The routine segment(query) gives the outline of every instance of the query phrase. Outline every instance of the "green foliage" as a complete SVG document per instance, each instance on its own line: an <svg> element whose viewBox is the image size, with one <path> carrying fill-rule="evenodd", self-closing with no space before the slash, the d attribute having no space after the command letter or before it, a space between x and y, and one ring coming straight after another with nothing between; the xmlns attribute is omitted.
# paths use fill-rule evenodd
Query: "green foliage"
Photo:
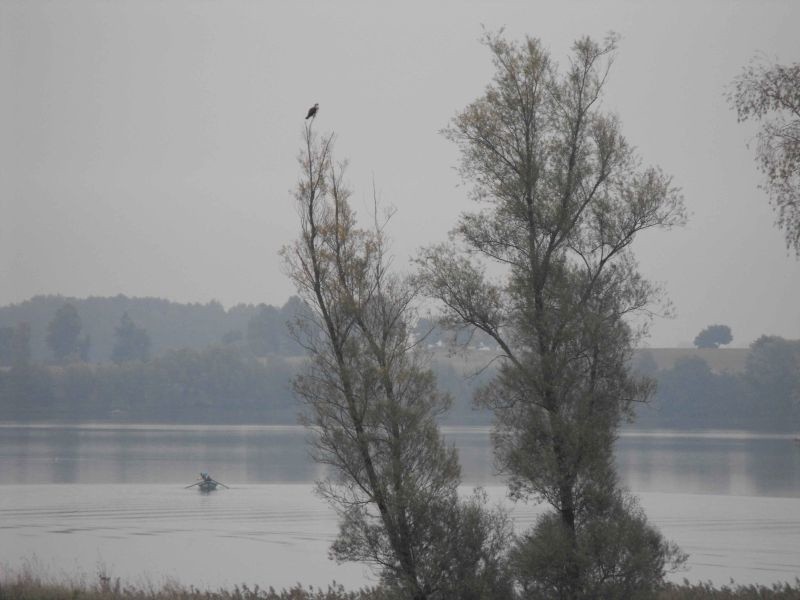
<svg viewBox="0 0 800 600"><path fill-rule="evenodd" d="M342 185L344 168L332 158L333 135L318 140L307 125L300 159L301 175L294 195L301 228L296 241L282 251L288 273L308 308L294 321L292 330L310 358L293 384L296 394L306 404L305 422L314 431L312 457L333 469L329 477L318 482L317 491L338 511L340 531L330 550L336 560L366 562L378 572L384 585L399 597L417 600L492 598L500 590L509 594L511 584L502 559L510 532L505 514L486 510L483 495L464 502L457 497L460 472L455 448L445 443L435 419L448 408L451 399L440 391L425 358L412 341L409 324L415 321L416 288L404 279L390 273L383 225L361 229L347 200L351 192Z"/></svg>
<svg viewBox="0 0 800 600"><path fill-rule="evenodd" d="M757 136L757 161L765 179L764 187L777 213L777 225L784 230L787 247L793 249L800 257L800 62L784 65L753 61L733 80L733 87L728 96L729 101L736 111L740 122L755 119L761 126Z"/></svg>
<svg viewBox="0 0 800 600"><path fill-rule="evenodd" d="M459 113L444 134L461 149L461 173L473 186L473 197L483 205L480 211L462 215L453 233L460 246L445 244L424 250L420 258L420 284L445 307L445 323L457 328L476 328L493 339L500 353L496 378L481 390L477 399L495 412L496 426L492 436L498 465L508 476L512 496L547 501L556 512L552 526L564 534L565 544L544 548L559 554L553 564L564 573L559 590L562 598L596 597L583 584L604 557L584 550L585 527L601 518L599 497L616 498L612 454L617 425L630 413L632 403L648 398L654 385L631 372L630 363L638 333L629 326L627 317L656 301L658 290L640 275L630 248L639 231L676 226L685 220L682 198L659 168L644 168L621 132L618 118L600 109L603 90L617 44L613 36L600 44L586 37L575 42L568 67L561 72L538 40L528 38L522 43L509 42L500 35L487 35L485 41L491 52L496 72L485 93ZM663 574L637 561L638 576L656 586ZM637 519L628 503L617 504L617 520ZM488 278L487 262L503 275Z"/></svg>
<svg viewBox="0 0 800 600"><path fill-rule="evenodd" d="M512 562L522 590L521 598L563 598L576 588L578 597L626 600L640 598L652 598L666 574L681 568L687 557L674 544L667 542L655 528L649 524L642 510L632 498L618 491L612 498L601 498L601 505L583 513L578 523L575 539L555 512L541 516L532 530L519 540L512 554ZM573 574L569 569L574 554L577 554L579 582L576 587Z"/></svg>
<svg viewBox="0 0 800 600"><path fill-rule="evenodd" d="M439 513L433 527L441 528L439 538L448 542L447 550L439 556L439 563L432 566L447 576L439 594L432 594L433 598L468 600L503 600L515 597L512 571L506 558L509 546L513 541L512 525L506 513L501 509L487 510L487 498L483 490L478 490L470 498L454 502Z"/></svg>
<svg viewBox="0 0 800 600"><path fill-rule="evenodd" d="M726 345L733 340L730 328L726 325L717 325L711 325L702 330L694 339L694 345L698 348L717 348L721 345Z"/></svg>

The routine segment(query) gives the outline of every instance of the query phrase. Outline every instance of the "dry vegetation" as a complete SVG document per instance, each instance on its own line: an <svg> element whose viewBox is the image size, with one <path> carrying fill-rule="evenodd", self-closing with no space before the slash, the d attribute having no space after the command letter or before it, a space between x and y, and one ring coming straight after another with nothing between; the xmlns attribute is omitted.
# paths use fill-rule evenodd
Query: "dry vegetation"
<svg viewBox="0 0 800 600"><path fill-rule="evenodd" d="M230 590L221 589L216 591L201 590L191 586L183 586L176 583L167 583L160 586L149 584L137 586L125 584L119 579L100 575L95 583L89 583L84 577L74 581L60 582L26 573L0 577L0 600L390 600L387 596L377 590L365 589L349 592L335 582L324 589L298 585L286 590L277 591L270 587L264 590L259 587L237 586Z"/></svg>
<svg viewBox="0 0 800 600"><path fill-rule="evenodd" d="M401 600L378 589L363 589L356 591L346 591L343 586L334 583L325 589L297 585L287 590L276 591L272 588L264 589L242 585L229 590L210 591L168 583L161 586L148 585L134 586L124 584L119 580L100 575L94 584L84 578L65 583L39 577L28 572L14 574L0 574L0 600ZM653 600L748 600L752 599L785 600L800 598L800 578L794 584L782 583L771 586L739 585L732 583L727 586L715 587L710 584L669 584L655 596Z"/></svg>
<svg viewBox="0 0 800 600"><path fill-rule="evenodd" d="M773 584L772 586L748 585L738 585L733 582L729 585L718 588L708 583L700 584L690 584L685 581L682 585L668 584L666 588L660 592L656 600L725 600L729 599L742 600L768 599L783 600L795 600L800 597L800 579L797 579L794 584L786 583Z"/></svg>

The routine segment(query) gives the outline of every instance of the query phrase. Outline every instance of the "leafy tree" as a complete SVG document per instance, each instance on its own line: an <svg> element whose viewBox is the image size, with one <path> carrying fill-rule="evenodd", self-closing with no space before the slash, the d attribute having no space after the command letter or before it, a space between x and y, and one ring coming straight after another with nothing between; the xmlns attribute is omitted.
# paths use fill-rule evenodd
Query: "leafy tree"
<svg viewBox="0 0 800 600"><path fill-rule="evenodd" d="M568 572L564 567L576 555L582 571L595 574L583 578L578 595L582 597L625 600L653 598L652 583L662 579L668 557L686 558L674 544L666 541L654 527L648 523L644 512L632 498L618 492L610 497L603 497L600 504L593 508L598 517L581 525L577 551L573 549L571 538L554 513L542 515L532 530L519 541L512 554L512 562L518 574L524 598L564 598L563 592L572 587Z"/></svg>
<svg viewBox="0 0 800 600"><path fill-rule="evenodd" d="M115 343L112 352L111 358L115 363L119 363L136 360L142 361L147 360L149 354L150 342L150 338L146 330L136 325L126 311L121 318L119 326L115 330Z"/></svg>
<svg viewBox="0 0 800 600"><path fill-rule="evenodd" d="M70 357L75 357L88 352L88 338L79 339L82 326L81 320L75 307L68 303L61 306L55 314L48 326L47 342L56 360L61 362Z"/></svg>
<svg viewBox="0 0 800 600"><path fill-rule="evenodd" d="M340 515L340 531L331 553L339 561L365 561L378 569L385 584L411 599L508 597L511 590L500 555L509 537L508 521L501 513L485 513L479 498L463 504L456 495L461 473L455 449L445 443L435 420L447 407L451 399L437 390L436 381L409 337L416 290L389 272L383 228L360 229L348 202L349 191L342 185L343 169L332 158L333 135L318 140L307 125L300 160L302 175L294 195L302 229L296 242L282 251L287 270L307 308L293 324L294 333L311 358L300 376L294 380L294 390L307 406L305 421L315 431L313 457L333 468L332 476L318 483L318 492L334 506Z"/></svg>
<svg viewBox="0 0 800 600"><path fill-rule="evenodd" d="M761 127L757 135L757 159L765 180L763 187L777 212L777 225L785 232L787 248L792 248L800 257L800 62L784 65L753 61L734 79L732 89L728 97L741 122L753 119L759 122Z"/></svg>
<svg viewBox="0 0 800 600"><path fill-rule="evenodd" d="M732 341L732 334L729 326L716 324L717 325L711 325L702 330L694 339L694 345L698 348L719 348L720 345L726 345Z"/></svg>
<svg viewBox="0 0 800 600"><path fill-rule="evenodd" d="M640 276L629 247L640 230L669 227L684 221L682 198L658 168L641 169L634 151L622 135L617 117L600 111L601 96L616 46L612 37L602 45L588 38L576 41L567 71L561 73L539 41L529 38L520 44L506 41L501 35L487 35L485 41L492 54L496 73L485 94L457 115L444 134L461 148L463 176L474 183L474 198L483 204L483 211L462 216L453 234L462 245L446 244L424 250L420 258L421 280L431 295L442 302L449 325L475 327L494 339L500 350L498 374L477 399L494 410L496 421L493 438L498 466L509 478L512 497L545 501L554 509L546 527L533 529L531 540L562 555L556 561L562 573L557 589L546 585L546 573L532 567L525 572L554 598L603 597L624 579L595 560L584 561L591 532L604 525L609 515L598 507L616 504L616 514L627 511L627 501L619 501L612 455L616 429L633 402L648 398L653 383L630 374L629 365L637 335L625 317L653 303L657 290ZM667 567L682 562L674 547L662 544L637 545L647 538L644 519L629 513L628 523L640 531L623 539L618 561L628 554L650 553L650 560L624 581L635 581L637 594L659 584ZM545 538L555 531L565 543L552 548ZM481 259L494 264L490 278Z"/></svg>

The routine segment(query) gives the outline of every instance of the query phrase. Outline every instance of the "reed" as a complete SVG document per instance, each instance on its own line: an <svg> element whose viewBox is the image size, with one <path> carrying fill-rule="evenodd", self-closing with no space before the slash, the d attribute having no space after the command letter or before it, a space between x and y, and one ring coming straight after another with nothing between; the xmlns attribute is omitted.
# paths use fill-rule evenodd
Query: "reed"
<svg viewBox="0 0 800 600"><path fill-rule="evenodd" d="M91 582L84 576L68 581L57 581L26 571L15 573L3 573L0 577L0 600L399 600L396 596L380 588L365 588L349 592L341 585L334 582L326 588L298 585L278 591L271 587L262 589L258 586L236 585L232 589L204 590L171 582L158 585L149 584L131 585L101 573ZM793 600L800 598L800 578L793 583L777 583L770 586L731 584L718 587L708 583L690 583L685 580L680 584L670 583L657 593L653 600Z"/></svg>
<svg viewBox="0 0 800 600"><path fill-rule="evenodd" d="M277 591L272 587L262 589L258 586L238 585L231 589L205 590L170 582L159 585L147 584L134 585L122 582L119 578L113 578L101 573L95 581L88 581L82 576L73 580L57 581L26 571L4 575L0 579L0 600L389 600L388 596L379 589L366 588L355 591L348 591L341 585L335 582L325 588L298 585Z"/></svg>

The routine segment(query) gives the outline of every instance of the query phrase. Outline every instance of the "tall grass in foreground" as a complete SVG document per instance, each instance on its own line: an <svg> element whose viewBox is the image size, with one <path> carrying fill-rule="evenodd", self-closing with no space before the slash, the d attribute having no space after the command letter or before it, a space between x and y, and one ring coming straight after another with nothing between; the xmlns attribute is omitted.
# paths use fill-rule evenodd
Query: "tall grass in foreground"
<svg viewBox="0 0 800 600"><path fill-rule="evenodd" d="M682 584L669 583L658 593L657 600L698 600L702 599L721 600L733 599L740 600L772 599L779 600L795 600L800 599L800 579L796 579L794 583L776 583L771 586L757 585L741 585L731 581L731 584L720 587L716 587L709 583L690 584L686 579Z"/></svg>
<svg viewBox="0 0 800 600"><path fill-rule="evenodd" d="M379 588L366 588L355 591L348 591L335 582L324 589L299 585L278 591L273 588L262 589L258 587L236 586L229 590L208 591L173 583L166 583L160 586L149 584L133 586L103 575L94 582L88 582L85 577L74 581L62 582L47 580L27 572L14 574L0 573L0 600L403 600L397 596ZM794 584L786 583L774 584L770 586L732 584L716 588L709 583L690 584L686 581L681 584L670 583L654 595L653 600L752 600L795 600L800 598L800 578Z"/></svg>
<svg viewBox="0 0 800 600"><path fill-rule="evenodd" d="M168 581L159 585L147 582L135 585L123 582L120 578L111 578L102 569L96 578L91 580L84 574L68 579L43 576L28 568L15 572L0 568L0 600L395 600L379 589L364 588L356 591L346 591L343 586L334 582L325 589L299 585L278 591L271 587L263 589L258 586L236 585L232 589L204 590Z"/></svg>

